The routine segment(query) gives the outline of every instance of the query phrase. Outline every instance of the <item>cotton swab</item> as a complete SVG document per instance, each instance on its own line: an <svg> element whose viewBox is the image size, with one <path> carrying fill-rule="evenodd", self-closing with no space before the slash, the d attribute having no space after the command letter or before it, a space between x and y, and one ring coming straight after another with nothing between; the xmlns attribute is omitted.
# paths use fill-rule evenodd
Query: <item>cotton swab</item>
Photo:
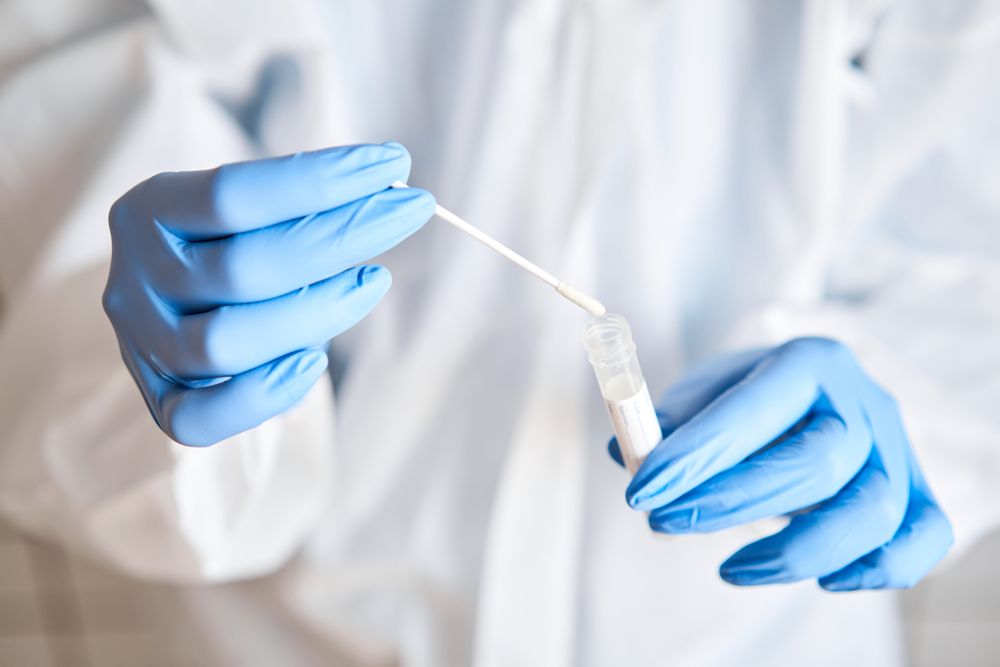
<svg viewBox="0 0 1000 667"><path fill-rule="evenodd" d="M507 259L555 289L563 297L595 316L600 316L606 314L606 308L601 302L578 289L571 286L562 281L555 276L488 235L440 205L436 205L435 212L437 216ZM391 186L395 188L409 188L408 184L396 180Z"/></svg>

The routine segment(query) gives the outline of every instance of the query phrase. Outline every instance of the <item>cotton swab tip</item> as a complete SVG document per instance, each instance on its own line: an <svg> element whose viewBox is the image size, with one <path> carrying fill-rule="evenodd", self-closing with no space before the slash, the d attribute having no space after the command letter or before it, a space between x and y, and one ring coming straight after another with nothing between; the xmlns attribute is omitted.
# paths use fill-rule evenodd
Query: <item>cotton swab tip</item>
<svg viewBox="0 0 1000 667"><path fill-rule="evenodd" d="M556 291L561 295L593 315L598 316L604 315L607 311L605 306L599 301L593 297L561 281L556 287Z"/></svg>

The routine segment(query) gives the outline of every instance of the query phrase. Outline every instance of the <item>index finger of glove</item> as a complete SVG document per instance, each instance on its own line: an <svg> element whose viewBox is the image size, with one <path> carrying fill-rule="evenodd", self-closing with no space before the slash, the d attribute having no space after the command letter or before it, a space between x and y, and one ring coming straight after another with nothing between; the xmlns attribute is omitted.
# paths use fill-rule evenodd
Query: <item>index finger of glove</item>
<svg viewBox="0 0 1000 667"><path fill-rule="evenodd" d="M141 204L156 222L185 240L194 241L218 238L256 229L338 207L388 188L395 180L407 180L411 160L405 148L396 142L387 144L338 147L275 158L228 164L211 170L162 173L141 184Z"/></svg>
<svg viewBox="0 0 1000 667"><path fill-rule="evenodd" d="M217 240L195 243L181 242L173 245L173 250L163 262L150 262L150 270L155 277L158 293L167 298L181 311L202 311L215 306L266 300L324 280L386 251L417 230L434 212L434 199L428 192L414 188L388 189L338 208L318 214Z"/></svg>

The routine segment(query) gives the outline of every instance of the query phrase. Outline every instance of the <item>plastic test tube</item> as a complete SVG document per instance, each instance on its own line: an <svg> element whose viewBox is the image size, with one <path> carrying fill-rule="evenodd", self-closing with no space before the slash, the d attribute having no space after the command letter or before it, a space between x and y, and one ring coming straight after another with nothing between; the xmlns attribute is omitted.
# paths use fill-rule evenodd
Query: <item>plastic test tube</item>
<svg viewBox="0 0 1000 667"><path fill-rule="evenodd" d="M633 475L646 457L662 439L662 433L654 407L636 355L636 348L628 323L621 315L609 313L589 320L584 331L584 343L600 387L626 467Z"/></svg>

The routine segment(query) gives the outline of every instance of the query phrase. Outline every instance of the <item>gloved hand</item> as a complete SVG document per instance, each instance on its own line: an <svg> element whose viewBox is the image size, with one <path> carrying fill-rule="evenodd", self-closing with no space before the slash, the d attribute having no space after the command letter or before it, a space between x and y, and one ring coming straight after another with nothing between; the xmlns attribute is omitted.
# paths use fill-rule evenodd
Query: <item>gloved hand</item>
<svg viewBox="0 0 1000 667"><path fill-rule="evenodd" d="M116 332L123 357L157 424L174 440L189 445L207 445L253 427L290 407L307 392L328 366L323 344L362 319L388 290L391 280L386 268L358 264L394 246L422 226L433 213L434 198L418 189L387 189L393 181L408 179L410 156L400 144L345 146L273 159L231 164L210 170L159 174L129 190L111 209L112 264L103 302Z"/></svg>
<svg viewBox="0 0 1000 667"><path fill-rule="evenodd" d="M630 506L647 511L652 529L671 534L717 531L767 517L792 514L789 524L779 532L741 548L720 566L721 578L735 585L775 584L814 578L828 591L911 587L943 557L952 543L951 526L932 496L910 447L894 400L865 374L847 348L831 340L804 337L765 352L756 351L725 358L700 369L668 390L661 403L662 441L639 468L626 493ZM608 449L620 463L617 445L613 440Z"/></svg>

